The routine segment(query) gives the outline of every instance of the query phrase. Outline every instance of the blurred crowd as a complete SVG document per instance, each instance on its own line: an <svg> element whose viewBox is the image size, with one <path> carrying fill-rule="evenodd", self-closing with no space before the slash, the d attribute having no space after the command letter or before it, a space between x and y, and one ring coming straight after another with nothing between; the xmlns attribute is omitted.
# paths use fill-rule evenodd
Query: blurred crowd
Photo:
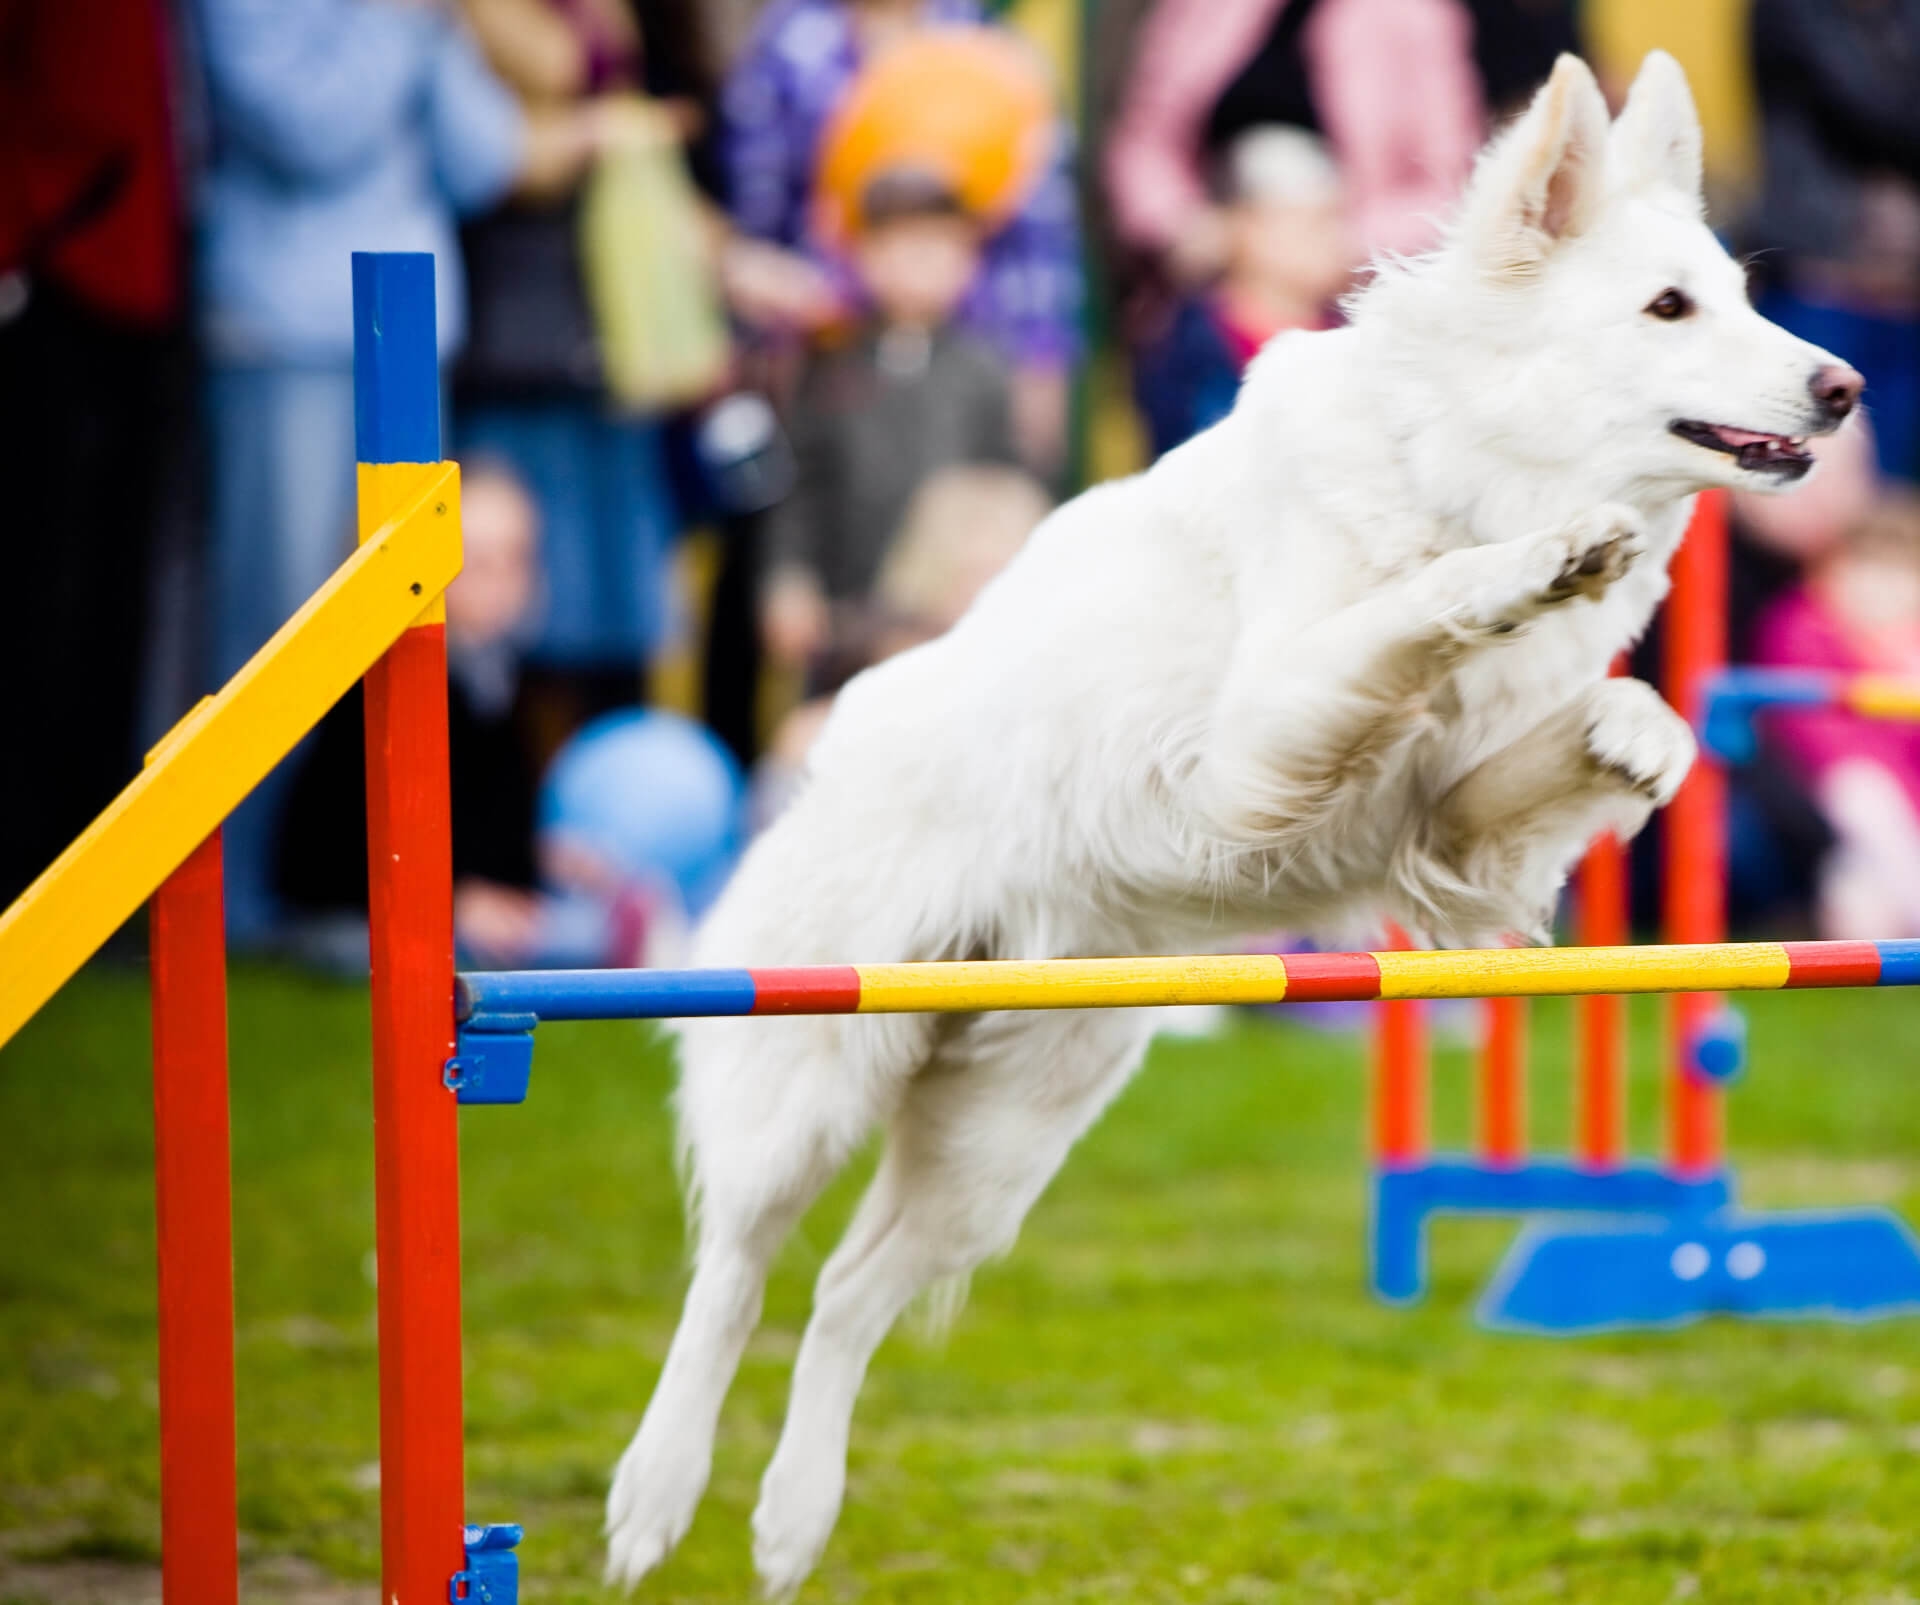
<svg viewBox="0 0 1920 1605"><path fill-rule="evenodd" d="M1553 0L514 0L0 0L0 443L13 765L0 792L0 905L17 895L128 779L147 745L258 649L341 562L355 540L349 253L410 250L435 256L447 454L463 461L467 566L447 597L458 940L473 962L591 964L669 959L750 835L780 810L840 684L947 627L1062 497L1092 474L1147 462L1225 414L1249 357L1277 331L1331 326L1370 256L1427 248L1487 133L1526 99L1560 52L1619 38L1621 11L1646 13L1640 46L1664 42L1657 7ZM1752 96L1755 161L1717 176L1714 222L1750 261L1762 309L1866 373L1871 424L1834 438L1806 491L1737 507L1732 640L1740 660L1920 675L1920 0L1718 0L1720 73ZM1733 787L1735 918L1854 937L1920 935L1920 730L1807 712L1777 718ZM366 961L360 710L349 698L228 823L228 919L233 942L351 970Z"/></svg>

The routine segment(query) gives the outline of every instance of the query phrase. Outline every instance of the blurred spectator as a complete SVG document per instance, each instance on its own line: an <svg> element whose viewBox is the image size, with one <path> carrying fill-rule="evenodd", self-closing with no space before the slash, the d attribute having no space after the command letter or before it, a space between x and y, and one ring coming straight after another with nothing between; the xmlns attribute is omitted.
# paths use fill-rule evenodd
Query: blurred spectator
<svg viewBox="0 0 1920 1605"><path fill-rule="evenodd" d="M1902 478L1920 477L1920 97L1913 92L1920 65L1920 0L1855 0L1839 7L1819 0L1755 0L1751 16L1753 63L1762 121L1763 191L1748 231L1766 287L1760 309L1773 320L1855 364L1866 375L1883 469Z"/></svg>
<svg viewBox="0 0 1920 1605"><path fill-rule="evenodd" d="M200 297L210 405L215 675L224 681L308 598L352 547L354 464L350 251L428 251L435 255L439 351L450 358L464 337L466 308L453 216L491 203L513 186L547 192L576 174L605 135L601 123L584 114L524 117L449 11L427 0L196 0L210 112L211 157L201 200ZM241 943L268 939L276 921L269 876L283 777L273 777L231 818L226 829L228 934Z"/></svg>
<svg viewBox="0 0 1920 1605"><path fill-rule="evenodd" d="M528 756L518 698L519 656L532 627L539 584L539 511L522 480L502 461L481 457L465 463L463 491L465 566L446 596L455 935L467 961L497 965L635 963L668 947L729 867L737 833L740 787L725 756L697 731L654 731L639 762L590 730L568 746L543 781ZM290 943L296 954L331 967L358 970L366 965L366 864L363 715L358 687L324 721L297 768L279 851L279 892L301 916Z"/></svg>
<svg viewBox="0 0 1920 1605"><path fill-rule="evenodd" d="M157 0L0 0L0 479L6 486L7 619L0 629L0 678L9 688L9 782L0 786L0 908L13 900L99 812L138 768L135 725L146 583L171 478L187 454L181 421L191 412L184 319L184 236L168 10Z"/></svg>
<svg viewBox="0 0 1920 1605"><path fill-rule="evenodd" d="M518 477L483 458L464 464L462 495L464 567L446 594L450 760L456 936L503 962L517 962L531 944L535 922L534 805L536 776L524 756L513 718L517 665L515 633L524 630L537 590L538 513ZM278 889L287 906L305 918L297 931L296 950L318 958L336 951L354 966L364 960L366 884L363 711L358 687L325 718L295 771L278 846Z"/></svg>
<svg viewBox="0 0 1920 1605"><path fill-rule="evenodd" d="M1219 211L1228 235L1221 277L1208 290L1177 297L1165 332L1145 345L1135 360L1135 384L1155 457L1224 417L1233 405L1244 368L1265 342L1281 330L1330 327L1334 299L1350 282L1353 260L1338 174L1319 139L1299 128L1263 125L1238 135L1224 156Z"/></svg>
<svg viewBox="0 0 1920 1605"><path fill-rule="evenodd" d="M981 591L1011 560L1052 507L1044 488L1027 473L1015 467L977 464L946 467L930 475L915 494L881 564L866 604L843 618L836 652L819 677L818 695L787 715L754 775L753 824L763 829L789 801L803 778L806 755L831 710L833 692L862 669L941 634L957 623Z"/></svg>
<svg viewBox="0 0 1920 1605"><path fill-rule="evenodd" d="M546 596L529 659L548 750L591 716L641 700L643 668L665 624L668 553L680 525L657 407L629 405L608 383L615 361L590 269L609 266L642 301L654 291L649 247L676 250L675 266L698 273L703 241L667 240L624 229L601 242L613 255L590 256L588 231L636 174L626 160L638 161L641 183L669 179L649 161L689 167L710 184L715 175L705 131L711 97L691 5L610 0L463 0L489 61L531 113L590 115L604 129L603 153L542 194L521 195L463 228L462 243L473 299L473 332L455 373L455 414L460 447L511 461L532 488L543 517ZM657 195L656 228L705 236L709 227L681 178Z"/></svg>
<svg viewBox="0 0 1920 1605"><path fill-rule="evenodd" d="M918 27L980 23L978 0L771 0L726 83L723 102L731 210L741 235L727 252L724 270L730 301L746 322L765 329L814 330L836 317L846 290L828 245L817 234L812 204L821 136L865 60ZM983 269L959 312L962 325L994 346L1012 367L1014 435L1026 461L1043 475L1057 473L1065 458L1069 368L1078 354L1081 277L1069 141L1062 130L1051 167L1015 215L986 241Z"/></svg>
<svg viewBox="0 0 1920 1605"><path fill-rule="evenodd" d="M761 620L769 652L786 665L805 666L834 644L834 614L862 607L912 497L932 472L954 463L1014 461L1007 376L997 354L955 325L955 316L981 270L981 228L944 184L914 171L898 169L876 175L866 190L851 241L851 256L871 316L846 342L817 354L802 377L793 412L797 481L791 494L772 514Z"/></svg>
<svg viewBox="0 0 1920 1605"><path fill-rule="evenodd" d="M1780 499L1793 512L1762 526L1779 546L1797 551L1806 561L1805 579L1765 609L1755 629L1754 659L1767 665L1920 678L1920 495L1903 487L1874 491L1870 440L1859 431L1847 431L1826 449L1826 494L1802 509L1797 495ZM1856 939L1920 935L1920 731L1911 725L1867 720L1843 711L1779 712L1768 721L1767 737L1808 785L1837 840L1820 867L1816 914L1823 935Z"/></svg>
<svg viewBox="0 0 1920 1605"><path fill-rule="evenodd" d="M1411 251L1428 247L1471 168L1485 129L1482 93L1472 54L1472 18L1456 0L1161 0L1140 27L1131 78L1109 139L1104 169L1116 226L1124 243L1151 258L1176 287L1207 284L1228 261L1232 230L1207 181L1209 164L1248 128L1284 123L1323 134L1342 173L1358 262L1381 250Z"/></svg>

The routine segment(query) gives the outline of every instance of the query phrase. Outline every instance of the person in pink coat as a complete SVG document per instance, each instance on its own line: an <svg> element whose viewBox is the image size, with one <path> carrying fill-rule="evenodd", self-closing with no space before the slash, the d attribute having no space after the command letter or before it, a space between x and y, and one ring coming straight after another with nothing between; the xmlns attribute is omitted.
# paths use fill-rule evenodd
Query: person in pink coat
<svg viewBox="0 0 1920 1605"><path fill-rule="evenodd" d="M1229 232L1211 196L1208 159L1250 125L1279 123L1303 126L1324 136L1341 171L1354 239L1362 260L1379 251L1415 252L1434 243L1438 226L1463 185L1486 130L1484 95L1474 60L1472 16L1457 0L1160 0L1140 27L1130 82L1107 143L1104 172L1116 230L1125 244L1155 259L1177 286L1203 284L1217 272L1226 255Z"/></svg>

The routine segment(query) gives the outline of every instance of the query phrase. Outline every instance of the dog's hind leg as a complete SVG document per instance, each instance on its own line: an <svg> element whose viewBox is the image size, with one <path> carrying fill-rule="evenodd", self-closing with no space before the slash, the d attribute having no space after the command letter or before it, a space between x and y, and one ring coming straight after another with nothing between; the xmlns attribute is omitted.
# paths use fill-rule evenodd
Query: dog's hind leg
<svg viewBox="0 0 1920 1605"><path fill-rule="evenodd" d="M759 1316L768 1266L796 1221L874 1125L884 1120L925 1051L928 1030L923 1020L903 1016L868 1020L702 1021L683 1026L680 1119L698 1217L694 1273L666 1360L641 1425L619 1464L607 1502L607 1581L630 1587L658 1564L687 1531L707 1482L719 1410Z"/></svg>
<svg viewBox="0 0 1920 1605"><path fill-rule="evenodd" d="M972 1021L908 1090L890 1128L886 1153L852 1226L818 1278L813 1311L795 1363L789 1412L753 1518L755 1565L770 1596L785 1597L807 1577L829 1539L844 1493L847 1446L855 1401L872 1354L913 1297L943 1279L964 1276L986 1259L1010 1247L1026 1214L1078 1139L1138 1065L1151 1024L1137 1010L984 1017Z"/></svg>
<svg viewBox="0 0 1920 1605"><path fill-rule="evenodd" d="M1349 799L1394 745L1417 728L1433 690L1468 654L1507 640L1547 609L1600 593L1626 572L1645 545L1641 521L1631 509L1606 505L1564 527L1505 543L1456 549L1290 639L1249 628L1222 687L1197 775L1203 811L1226 840L1263 841L1311 830Z"/></svg>

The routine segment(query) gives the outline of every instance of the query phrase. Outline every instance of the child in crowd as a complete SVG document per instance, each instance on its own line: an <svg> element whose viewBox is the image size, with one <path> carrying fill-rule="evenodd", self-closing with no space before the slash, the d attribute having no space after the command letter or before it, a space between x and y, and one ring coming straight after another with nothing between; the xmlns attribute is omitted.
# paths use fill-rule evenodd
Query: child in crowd
<svg viewBox="0 0 1920 1605"><path fill-rule="evenodd" d="M736 847L741 785L729 761L710 739L670 715L634 712L584 730L559 753L544 782L530 758L517 703L520 657L540 622L539 517L523 481L500 462L482 458L464 464L462 499L464 567L445 595L455 936L464 961L488 966L633 964L670 953L691 902L710 895ZM302 916L292 937L293 954L329 968L360 971L367 961L363 706L358 686L320 725L294 780L279 851L279 895Z"/></svg>
<svg viewBox="0 0 1920 1605"><path fill-rule="evenodd" d="M1015 462L1007 371L994 352L954 326L954 317L980 270L983 230L944 181L918 170L888 169L866 185L849 252L868 311L863 322L815 356L802 377L793 409L792 435L798 473L795 489L770 517L767 575L761 597L762 629L770 654L787 667L811 668L857 620L909 503L929 475L950 464Z"/></svg>
<svg viewBox="0 0 1920 1605"><path fill-rule="evenodd" d="M1340 176L1321 139L1303 129L1270 124L1243 132L1227 150L1219 179L1227 250L1222 275L1207 292L1174 301L1164 330L1143 345L1136 361L1136 389L1156 457L1217 421L1232 408L1246 364L1267 340L1284 330L1325 328L1334 321L1333 303L1350 282L1357 257L1346 220Z"/></svg>
<svg viewBox="0 0 1920 1605"><path fill-rule="evenodd" d="M1840 710L1777 713L1770 732L1800 769L1838 841L1819 869L1817 919L1823 937L1860 939L1920 937L1920 727L1869 720ZM1805 580L1764 612L1756 628L1755 655L1764 664L1920 679L1920 493L1905 487L1883 489L1825 550L1810 552Z"/></svg>
<svg viewBox="0 0 1920 1605"><path fill-rule="evenodd" d="M986 584L1006 566L1052 507L1041 485L1023 470L1001 465L959 465L935 471L919 489L882 561L867 606L844 617L836 654L819 665L820 693L790 714L778 729L754 777L753 820L762 829L784 807L803 776L805 756L831 709L833 691L863 668L941 634L957 622Z"/></svg>

